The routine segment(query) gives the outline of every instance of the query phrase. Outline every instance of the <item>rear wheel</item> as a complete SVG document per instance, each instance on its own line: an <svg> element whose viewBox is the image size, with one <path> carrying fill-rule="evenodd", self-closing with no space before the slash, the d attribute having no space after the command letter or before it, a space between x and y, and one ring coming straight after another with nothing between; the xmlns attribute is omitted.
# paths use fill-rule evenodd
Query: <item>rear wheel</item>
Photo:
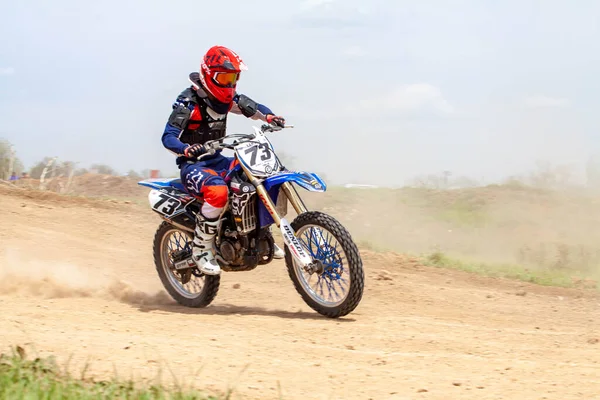
<svg viewBox="0 0 600 400"><path fill-rule="evenodd" d="M220 283L220 275L212 276L205 275L195 268L176 270L173 261L174 255L187 253L191 256L192 234L179 229L164 221L159 227L155 235L153 249L156 269L163 285L172 298L182 305L189 307L206 307L215 299Z"/></svg>
<svg viewBox="0 0 600 400"><path fill-rule="evenodd" d="M349 232L334 218L324 213L311 211L299 215L291 224L297 237L314 260L319 262L321 266L317 272L308 272L298 263L293 258L286 245L286 263L289 275L296 289L306 303L317 312L328 317L334 318L346 315L353 311L358 305L362 297L364 286L364 275L362 261L357 246L353 241Z"/></svg>

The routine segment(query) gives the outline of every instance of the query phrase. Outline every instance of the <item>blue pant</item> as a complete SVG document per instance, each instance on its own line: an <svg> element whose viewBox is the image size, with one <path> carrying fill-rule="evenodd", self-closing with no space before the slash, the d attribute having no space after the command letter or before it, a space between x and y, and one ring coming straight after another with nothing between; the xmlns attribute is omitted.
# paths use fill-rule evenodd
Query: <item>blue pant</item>
<svg viewBox="0 0 600 400"><path fill-rule="evenodd" d="M204 202L201 209L203 216L209 219L213 219L218 217L225 206L228 198L228 188L223 178L231 166L234 159L230 157L226 157L219 154L209 160L201 161L191 164L183 164L180 172L182 182L189 194Z"/></svg>

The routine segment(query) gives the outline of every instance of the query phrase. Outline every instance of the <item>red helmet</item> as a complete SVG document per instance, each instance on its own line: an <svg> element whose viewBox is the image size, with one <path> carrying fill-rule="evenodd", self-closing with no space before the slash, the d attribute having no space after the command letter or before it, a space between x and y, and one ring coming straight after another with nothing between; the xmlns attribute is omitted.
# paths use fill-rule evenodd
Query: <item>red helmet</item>
<svg viewBox="0 0 600 400"><path fill-rule="evenodd" d="M247 70L246 66L238 55L228 48L221 46L214 46L206 52L200 68L199 80L207 93L220 103L229 104L233 101L236 86L241 70Z"/></svg>

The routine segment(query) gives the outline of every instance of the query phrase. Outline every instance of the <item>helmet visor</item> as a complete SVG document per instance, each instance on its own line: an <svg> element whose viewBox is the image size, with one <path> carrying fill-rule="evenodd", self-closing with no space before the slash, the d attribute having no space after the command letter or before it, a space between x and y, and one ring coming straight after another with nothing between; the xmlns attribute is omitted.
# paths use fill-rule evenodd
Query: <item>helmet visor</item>
<svg viewBox="0 0 600 400"><path fill-rule="evenodd" d="M239 73L235 72L215 72L213 78L213 79L218 86L225 87L235 87L239 78Z"/></svg>

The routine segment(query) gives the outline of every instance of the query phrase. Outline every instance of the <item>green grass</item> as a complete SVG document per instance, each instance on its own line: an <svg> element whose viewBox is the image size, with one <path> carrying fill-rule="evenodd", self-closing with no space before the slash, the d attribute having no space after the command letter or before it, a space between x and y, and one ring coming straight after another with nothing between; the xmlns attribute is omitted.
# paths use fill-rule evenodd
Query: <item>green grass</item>
<svg viewBox="0 0 600 400"><path fill-rule="evenodd" d="M452 205L445 209L433 213L434 216L440 220L459 227L483 227L488 221L488 217L483 211L474 209L467 207L463 204L458 203Z"/></svg>
<svg viewBox="0 0 600 400"><path fill-rule="evenodd" d="M0 355L0 399L10 400L15 399L35 400L40 399L48 400L91 399L97 400L104 399L151 400L152 399L193 400L217 400L221 397L212 397L194 390L168 389L158 385L152 385L145 387L137 387L132 381L122 382L116 380L95 382L84 377L85 370L78 380L65 373L61 372L52 358L27 360L24 351L21 347L16 347L10 355ZM221 399L227 399L231 396L228 394Z"/></svg>
<svg viewBox="0 0 600 400"><path fill-rule="evenodd" d="M558 269L532 268L528 268L520 265L510 264L496 264L476 262L463 261L449 257L441 252L435 252L426 257L422 260L425 265L459 270L491 277L505 278L538 284L539 285L565 287L576 287L583 281L586 287L597 286L588 276L574 276L572 272Z"/></svg>
<svg viewBox="0 0 600 400"><path fill-rule="evenodd" d="M393 251L393 249L388 246L381 245L373 241L366 239L359 239L355 242L359 248L360 249L364 249L378 253L383 253Z"/></svg>

